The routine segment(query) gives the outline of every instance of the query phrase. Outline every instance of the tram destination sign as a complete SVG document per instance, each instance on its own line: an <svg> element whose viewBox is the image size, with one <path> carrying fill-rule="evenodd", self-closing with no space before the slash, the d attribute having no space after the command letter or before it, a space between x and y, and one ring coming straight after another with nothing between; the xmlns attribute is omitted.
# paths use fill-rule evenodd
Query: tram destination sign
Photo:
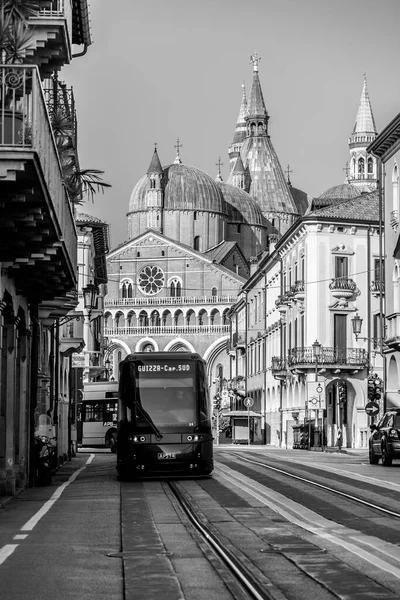
<svg viewBox="0 0 400 600"><path fill-rule="evenodd" d="M162 373L179 373L188 372L192 370L192 365L188 363L155 363L137 364L137 372L149 373L153 373L157 372Z"/></svg>

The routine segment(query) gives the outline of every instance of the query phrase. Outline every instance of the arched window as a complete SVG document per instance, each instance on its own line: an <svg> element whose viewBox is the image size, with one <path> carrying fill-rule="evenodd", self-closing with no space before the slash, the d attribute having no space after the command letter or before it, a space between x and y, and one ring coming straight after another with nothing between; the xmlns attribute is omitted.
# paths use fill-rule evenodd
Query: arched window
<svg viewBox="0 0 400 600"><path fill-rule="evenodd" d="M126 298L127 296L127 291L125 281L122 285L122 298Z"/></svg>
<svg viewBox="0 0 400 600"><path fill-rule="evenodd" d="M362 179L364 178L365 168L365 162L363 157L360 157L358 160L358 179Z"/></svg>
<svg viewBox="0 0 400 600"><path fill-rule="evenodd" d="M130 283L128 283L127 288L127 296L128 298L132 298L133 297L132 290L133 292L132 288L132 284Z"/></svg>
<svg viewBox="0 0 400 600"><path fill-rule="evenodd" d="M372 157L369 157L367 163L367 170L369 178L371 178L373 175L373 161Z"/></svg>
<svg viewBox="0 0 400 600"><path fill-rule="evenodd" d="M194 239L194 249L198 251L201 251L201 237L199 236L195 236Z"/></svg>
<svg viewBox="0 0 400 600"><path fill-rule="evenodd" d="M216 287L213 287L211 293L212 296L215 297L218 295L218 291Z"/></svg>

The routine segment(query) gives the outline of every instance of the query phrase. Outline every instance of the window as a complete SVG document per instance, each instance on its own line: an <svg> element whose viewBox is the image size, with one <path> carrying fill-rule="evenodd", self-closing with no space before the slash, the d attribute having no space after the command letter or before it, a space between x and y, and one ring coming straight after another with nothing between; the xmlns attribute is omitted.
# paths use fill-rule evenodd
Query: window
<svg viewBox="0 0 400 600"><path fill-rule="evenodd" d="M173 279L170 283L170 296L173 297L181 297L182 288L181 283L178 279Z"/></svg>
<svg viewBox="0 0 400 600"><path fill-rule="evenodd" d="M374 315L373 316L373 347L376 348L379 346L379 342L381 337L381 327L383 319L381 319L381 315L382 314L378 313Z"/></svg>
<svg viewBox="0 0 400 600"><path fill-rule="evenodd" d="M381 273L382 275L382 280L384 279L383 274L384 264L383 260L375 259L374 262L374 281L379 282L381 282ZM381 272L380 265L382 265L382 274Z"/></svg>
<svg viewBox="0 0 400 600"><path fill-rule="evenodd" d="M195 236L194 239L194 249L198 251L201 251L201 240L200 236Z"/></svg>
<svg viewBox="0 0 400 600"><path fill-rule="evenodd" d="M365 167L365 163L364 158L360 157L358 160L358 179L363 179L364 177Z"/></svg>
<svg viewBox="0 0 400 600"><path fill-rule="evenodd" d="M336 258L335 256L335 278L346 277L348 277L348 257L341 257L337 256Z"/></svg>
<svg viewBox="0 0 400 600"><path fill-rule="evenodd" d="M213 287L211 293L212 296L215 297L217 296L218 292L216 287Z"/></svg>
<svg viewBox="0 0 400 600"><path fill-rule="evenodd" d="M399 180L398 167L396 163L394 166L392 178L392 185L393 189L392 190L393 196L392 200L393 210L398 210L399 206Z"/></svg>
<svg viewBox="0 0 400 600"><path fill-rule="evenodd" d="M367 163L367 170L369 176L373 175L373 159L370 157L369 156Z"/></svg>

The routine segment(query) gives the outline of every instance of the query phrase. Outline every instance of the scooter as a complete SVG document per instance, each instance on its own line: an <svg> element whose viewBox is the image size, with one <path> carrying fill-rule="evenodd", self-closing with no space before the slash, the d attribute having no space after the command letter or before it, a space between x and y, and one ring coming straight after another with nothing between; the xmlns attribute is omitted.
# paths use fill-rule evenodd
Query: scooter
<svg viewBox="0 0 400 600"><path fill-rule="evenodd" d="M35 436L34 440L35 460L35 481L36 485L50 485L52 481L51 456L49 449L49 437L42 435L44 436Z"/></svg>

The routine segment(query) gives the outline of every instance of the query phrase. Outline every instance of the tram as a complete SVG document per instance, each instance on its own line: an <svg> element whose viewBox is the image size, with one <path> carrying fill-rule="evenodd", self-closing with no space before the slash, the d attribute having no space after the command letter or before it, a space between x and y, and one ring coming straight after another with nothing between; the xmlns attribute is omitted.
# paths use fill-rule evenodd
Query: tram
<svg viewBox="0 0 400 600"><path fill-rule="evenodd" d="M205 361L197 353L183 352L147 352L128 355L120 364L117 445L117 469L121 479L166 476L200 476L209 475L213 469L213 442L211 426L211 409L207 382Z"/></svg>

